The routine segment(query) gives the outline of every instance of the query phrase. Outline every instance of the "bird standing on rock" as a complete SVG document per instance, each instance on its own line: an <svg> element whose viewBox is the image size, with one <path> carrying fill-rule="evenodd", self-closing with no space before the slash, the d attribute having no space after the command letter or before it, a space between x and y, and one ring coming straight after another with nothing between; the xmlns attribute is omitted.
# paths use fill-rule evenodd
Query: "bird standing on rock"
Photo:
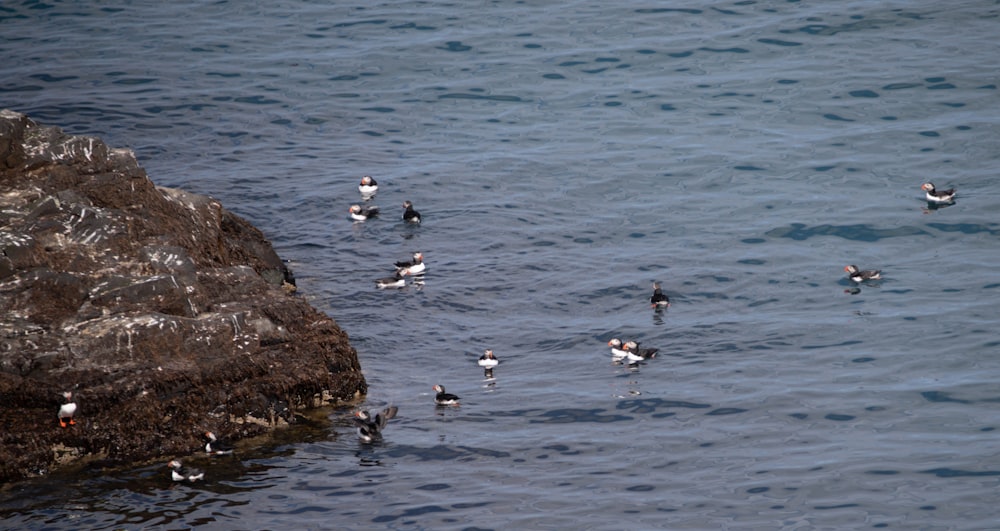
<svg viewBox="0 0 1000 531"><path fill-rule="evenodd" d="M75 425L74 417L77 409L77 404L72 399L72 392L67 391L62 393L65 401L60 407L58 414L61 427L65 428L69 425Z"/></svg>

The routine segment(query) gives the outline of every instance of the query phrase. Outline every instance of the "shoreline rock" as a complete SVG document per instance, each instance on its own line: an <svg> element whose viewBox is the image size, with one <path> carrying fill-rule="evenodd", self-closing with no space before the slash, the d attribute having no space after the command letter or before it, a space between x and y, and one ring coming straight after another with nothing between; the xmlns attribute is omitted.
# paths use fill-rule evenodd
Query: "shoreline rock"
<svg viewBox="0 0 1000 531"><path fill-rule="evenodd" d="M92 455L123 463L192 453L202 446L200 435L207 429L232 440L256 435L295 419L295 410L355 400L368 391L355 351L336 322L293 294L294 278L261 232L212 198L154 185L128 149L112 149L97 138L65 135L59 128L39 125L24 115L4 109L0 113L0 306L4 309L0 323L0 483L45 474L60 463ZM72 391L79 407L74 427L60 428L56 414L64 391Z"/></svg>

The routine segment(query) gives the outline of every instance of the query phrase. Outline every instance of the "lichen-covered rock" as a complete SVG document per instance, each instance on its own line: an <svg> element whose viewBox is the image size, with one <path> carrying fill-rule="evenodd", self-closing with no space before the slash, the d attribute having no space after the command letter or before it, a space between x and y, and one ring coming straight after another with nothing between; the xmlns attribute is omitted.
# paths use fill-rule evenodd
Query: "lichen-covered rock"
<svg viewBox="0 0 1000 531"><path fill-rule="evenodd" d="M231 439L256 434L293 419L295 409L354 399L367 391L355 352L335 322L292 293L295 280L261 232L208 197L154 186L129 150L111 149L97 138L68 136L56 127L40 126L22 114L4 110L0 112L0 309L0 482L42 474L61 463L87 456L123 461L188 454L201 446L200 434L208 429ZM62 429L56 416L65 391L71 391L78 406L75 425Z"/></svg>

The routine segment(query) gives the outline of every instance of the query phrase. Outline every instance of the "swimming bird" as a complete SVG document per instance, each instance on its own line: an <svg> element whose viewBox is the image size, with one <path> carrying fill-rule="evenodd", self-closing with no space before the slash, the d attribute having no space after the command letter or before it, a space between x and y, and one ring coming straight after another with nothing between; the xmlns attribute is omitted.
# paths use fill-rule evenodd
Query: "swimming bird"
<svg viewBox="0 0 1000 531"><path fill-rule="evenodd" d="M380 412L375 414L373 419L370 413L362 410L356 411L354 421L358 428L358 436L364 442L371 442L382 437L381 432L386 425L388 420L396 416L398 408L394 406L390 406Z"/></svg>
<svg viewBox="0 0 1000 531"><path fill-rule="evenodd" d="M478 360L478 365L485 368L490 369L494 368L499 364L499 360L495 356L493 351L488 349Z"/></svg>
<svg viewBox="0 0 1000 531"><path fill-rule="evenodd" d="M206 439L205 452L214 455L223 455L232 454L235 449L233 445L224 440L218 439L212 431L206 431L203 436Z"/></svg>
<svg viewBox="0 0 1000 531"><path fill-rule="evenodd" d="M414 210L411 201L407 200L403 202L404 211L402 215L402 219L406 222L415 224L419 224L421 222L421 218L420 213Z"/></svg>
<svg viewBox="0 0 1000 531"><path fill-rule="evenodd" d="M620 339L616 338L612 338L608 343L608 346L611 347L612 361L618 362L624 359L628 356L628 352L622 348L622 343Z"/></svg>
<svg viewBox="0 0 1000 531"><path fill-rule="evenodd" d="M394 265L400 270L405 271L406 274L417 275L422 273L426 270L426 265L423 261L423 256L421 252L415 252L412 257L412 261L397 261Z"/></svg>
<svg viewBox="0 0 1000 531"><path fill-rule="evenodd" d="M378 188L378 183L370 176L366 175L361 178L360 183L358 187L360 193L364 196L373 196L377 192Z"/></svg>
<svg viewBox="0 0 1000 531"><path fill-rule="evenodd" d="M631 340L624 344L623 349L628 353L630 361L637 361L632 358L637 357L640 359L650 359L655 357L659 350L656 348L641 348L638 342Z"/></svg>
<svg viewBox="0 0 1000 531"><path fill-rule="evenodd" d="M662 293L661 287L658 282L654 282L653 287L654 291L650 299L651 306L654 308L667 308L670 304L668 296Z"/></svg>
<svg viewBox="0 0 1000 531"><path fill-rule="evenodd" d="M453 394L445 392L444 386L439 384L433 385L433 390L437 392L435 399L435 403L438 405L459 405L460 398Z"/></svg>
<svg viewBox="0 0 1000 531"><path fill-rule="evenodd" d="M359 205L352 205L349 210L351 218L356 221L365 221L378 215L379 209L377 206L363 207Z"/></svg>
<svg viewBox="0 0 1000 531"><path fill-rule="evenodd" d="M864 281L881 279L881 270L861 270L855 265L849 265L844 268L849 274L850 280L859 283Z"/></svg>
<svg viewBox="0 0 1000 531"><path fill-rule="evenodd" d="M183 466L179 460L173 460L168 463L168 467L171 468L171 474L172 480L177 482L184 481L194 482L195 481L204 479L204 472L198 469Z"/></svg>
<svg viewBox="0 0 1000 531"><path fill-rule="evenodd" d="M393 277L382 278L375 280L376 287L380 289L393 288L403 288L405 285L404 275L408 274L406 270L398 269L395 273Z"/></svg>
<svg viewBox="0 0 1000 531"><path fill-rule="evenodd" d="M931 203L948 203L953 201L957 191L954 188L946 190L936 190L935 185L930 182L922 184L921 189L925 191L926 200Z"/></svg>
<svg viewBox="0 0 1000 531"><path fill-rule="evenodd" d="M77 404L72 399L72 392L68 391L62 393L63 396L66 402L61 405L58 414L61 427L65 428L69 425L75 425L74 415L77 409Z"/></svg>

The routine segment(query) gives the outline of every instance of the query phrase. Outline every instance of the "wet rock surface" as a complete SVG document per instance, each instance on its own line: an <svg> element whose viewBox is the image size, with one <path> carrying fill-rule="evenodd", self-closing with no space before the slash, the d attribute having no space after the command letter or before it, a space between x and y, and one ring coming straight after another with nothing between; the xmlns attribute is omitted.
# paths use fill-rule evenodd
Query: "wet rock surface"
<svg viewBox="0 0 1000 531"><path fill-rule="evenodd" d="M336 323L294 294L294 278L261 232L211 198L154 185L128 149L111 149L98 138L68 136L56 127L39 125L20 113L0 110L0 316L0 482L46 473L59 464L89 455L121 463L190 454L202 446L201 435L206 429L231 440L258 434L295 419L297 410L356 398L367 390L354 349ZM71 391L78 406L75 425L61 428L57 414L65 391Z"/></svg>

